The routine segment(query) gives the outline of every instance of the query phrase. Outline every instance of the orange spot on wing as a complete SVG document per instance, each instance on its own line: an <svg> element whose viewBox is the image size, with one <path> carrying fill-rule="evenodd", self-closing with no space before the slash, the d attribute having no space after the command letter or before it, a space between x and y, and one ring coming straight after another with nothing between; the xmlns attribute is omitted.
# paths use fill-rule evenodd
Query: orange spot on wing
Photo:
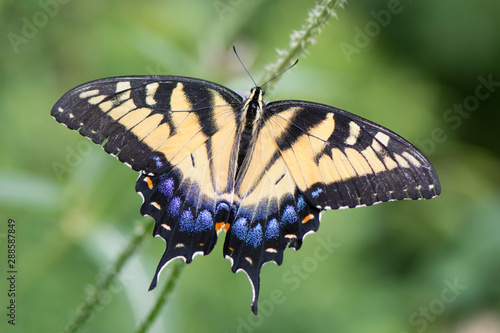
<svg viewBox="0 0 500 333"><path fill-rule="evenodd" d="M149 188L149 189L153 189L153 185L152 181L150 177L146 177L145 180Z"/></svg>
<svg viewBox="0 0 500 333"><path fill-rule="evenodd" d="M218 232L222 230L223 227L226 233L227 232L230 226L230 224L225 222L219 222L215 224L216 233L217 232Z"/></svg>
<svg viewBox="0 0 500 333"><path fill-rule="evenodd" d="M199 247L200 245L201 247L205 245L204 243L199 243Z"/></svg>
<svg viewBox="0 0 500 333"><path fill-rule="evenodd" d="M305 223L314 218L314 215L313 214L309 214L309 215L305 217L302 221L302 223Z"/></svg>
<svg viewBox="0 0 500 333"><path fill-rule="evenodd" d="M218 222L217 224L216 222L215 229L216 227L216 232L218 232L224 227L225 223L226 222Z"/></svg>

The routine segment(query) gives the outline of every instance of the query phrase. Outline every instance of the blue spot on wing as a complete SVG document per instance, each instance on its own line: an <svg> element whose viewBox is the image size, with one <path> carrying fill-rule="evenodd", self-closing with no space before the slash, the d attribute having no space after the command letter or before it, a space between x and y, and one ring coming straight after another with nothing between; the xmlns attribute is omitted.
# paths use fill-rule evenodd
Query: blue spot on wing
<svg viewBox="0 0 500 333"><path fill-rule="evenodd" d="M159 168L161 168L163 165L163 163L162 163L160 158L157 156L153 156L153 158L155 161L156 166Z"/></svg>
<svg viewBox="0 0 500 333"><path fill-rule="evenodd" d="M260 224L257 224L256 226L249 231L246 237L246 243L251 245L255 248L256 248L262 243L262 239L263 235L262 228Z"/></svg>
<svg viewBox="0 0 500 333"><path fill-rule="evenodd" d="M176 217L178 216L180 212L179 212L181 204L182 204L181 199L178 197L176 197L172 199L170 203L167 211L171 216Z"/></svg>
<svg viewBox="0 0 500 333"><path fill-rule="evenodd" d="M317 198L323 191L323 189L321 188L317 188L316 190L311 193L311 195L313 198Z"/></svg>
<svg viewBox="0 0 500 333"><path fill-rule="evenodd" d="M246 218L242 217L235 222L232 228L232 230L236 237L242 241L246 239L246 236L248 232L248 222Z"/></svg>
<svg viewBox="0 0 500 333"><path fill-rule="evenodd" d="M171 198L174 192L174 189L175 183L173 178L168 178L164 180L163 180L158 187L158 188L163 195L165 195L166 198L169 199Z"/></svg>
<svg viewBox="0 0 500 333"><path fill-rule="evenodd" d="M292 223L296 222L298 218L294 207L290 205L287 205L281 217L282 223Z"/></svg>
<svg viewBox="0 0 500 333"><path fill-rule="evenodd" d="M223 202L222 202L218 204L216 208L215 214L217 214L221 213L221 211L225 212L229 212L229 205L227 203Z"/></svg>
<svg viewBox="0 0 500 333"><path fill-rule="evenodd" d="M193 232L195 227L194 224L194 219L192 214L190 210L186 210L184 211L183 211L179 220L179 231L189 232Z"/></svg>
<svg viewBox="0 0 500 333"><path fill-rule="evenodd" d="M299 195L297 199L297 209L300 211L307 207L307 204L302 195Z"/></svg>
<svg viewBox="0 0 500 333"><path fill-rule="evenodd" d="M194 228L196 232L202 232L200 231L210 230L214 226L212 214L207 210L204 210L198 214Z"/></svg>
<svg viewBox="0 0 500 333"><path fill-rule="evenodd" d="M276 219L272 219L268 224L266 228L265 238L268 239L278 239L279 235L279 225L277 220Z"/></svg>

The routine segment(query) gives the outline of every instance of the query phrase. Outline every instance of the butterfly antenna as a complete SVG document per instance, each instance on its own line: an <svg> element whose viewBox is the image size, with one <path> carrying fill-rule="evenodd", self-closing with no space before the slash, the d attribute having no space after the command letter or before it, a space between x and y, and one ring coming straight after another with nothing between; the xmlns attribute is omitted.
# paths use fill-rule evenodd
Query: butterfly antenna
<svg viewBox="0 0 500 333"><path fill-rule="evenodd" d="M275 79L293 67L298 63L299 59L297 59L294 63L287 68L282 71L264 83L261 87L262 88L268 83L271 81Z"/></svg>
<svg viewBox="0 0 500 333"><path fill-rule="evenodd" d="M249 72L240 58L236 50L236 48L233 44L233 50L239 61L251 79L253 82L255 87L256 85L257 87L257 85L255 81Z"/></svg>

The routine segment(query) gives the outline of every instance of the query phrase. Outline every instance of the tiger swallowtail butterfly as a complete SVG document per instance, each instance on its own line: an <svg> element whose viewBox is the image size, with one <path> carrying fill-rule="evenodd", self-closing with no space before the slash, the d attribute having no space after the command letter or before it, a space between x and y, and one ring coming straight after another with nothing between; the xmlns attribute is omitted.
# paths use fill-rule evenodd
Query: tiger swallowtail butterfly
<svg viewBox="0 0 500 333"><path fill-rule="evenodd" d="M256 315L262 264L271 261L281 265L286 246L300 249L304 236L318 230L321 211L329 209L351 208L396 200L433 198L441 192L437 174L427 158L409 142L386 128L338 108L308 101L288 100L269 102L263 100L264 90L255 86L247 99L219 84L195 78L176 76L130 76L107 78L85 83L67 92L54 106L51 113L56 120L102 146L104 150L140 173L135 190L144 198L140 214L152 216L155 221L153 235L165 239L166 247L149 289L156 287L161 270L175 258L183 258L188 264L196 254L206 255L212 251L220 231L224 229L226 234L223 253L231 262L233 272L243 270L248 276L253 288L252 310Z"/></svg>

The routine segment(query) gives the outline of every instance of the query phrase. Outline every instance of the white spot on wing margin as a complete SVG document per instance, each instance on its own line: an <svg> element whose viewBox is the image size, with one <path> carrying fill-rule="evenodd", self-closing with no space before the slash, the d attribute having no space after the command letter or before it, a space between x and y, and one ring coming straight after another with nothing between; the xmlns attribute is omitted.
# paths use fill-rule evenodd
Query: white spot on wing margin
<svg viewBox="0 0 500 333"><path fill-rule="evenodd" d="M375 136L376 139L383 145L387 147L388 143L389 143L390 137L387 135L381 132L378 132Z"/></svg>
<svg viewBox="0 0 500 333"><path fill-rule="evenodd" d="M360 129L361 129L359 125L353 121L352 120L349 124L349 134L348 138L343 142L348 145L352 145L356 144L357 141L360 133Z"/></svg>

